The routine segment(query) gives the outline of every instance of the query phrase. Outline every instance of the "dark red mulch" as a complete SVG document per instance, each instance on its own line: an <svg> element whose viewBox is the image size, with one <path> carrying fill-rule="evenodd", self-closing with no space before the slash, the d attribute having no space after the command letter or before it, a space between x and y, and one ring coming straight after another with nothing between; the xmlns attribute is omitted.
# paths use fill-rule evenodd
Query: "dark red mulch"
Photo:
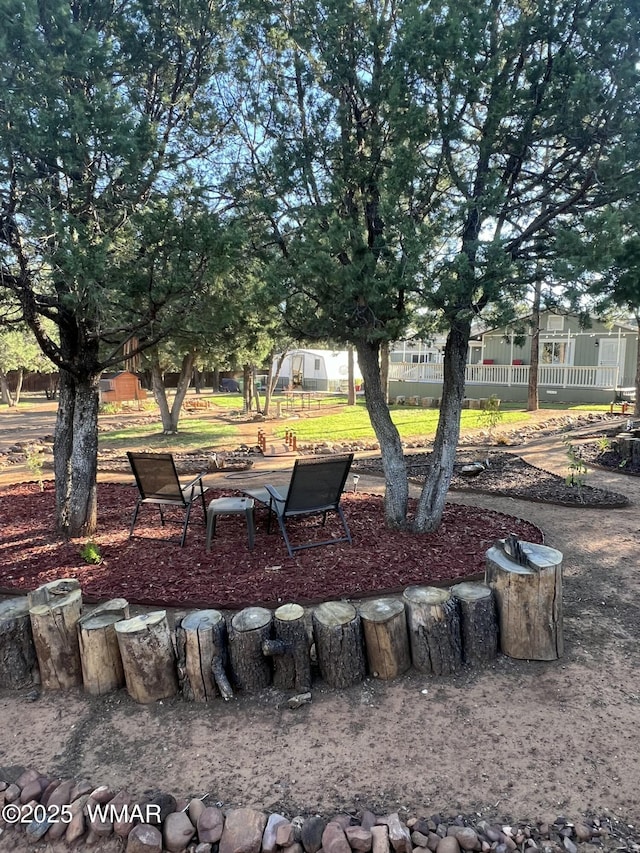
<svg viewBox="0 0 640 853"><path fill-rule="evenodd" d="M94 537L104 561L99 565L85 565L79 551L86 540L58 541L53 530L54 488L49 482L42 493L36 484L17 485L0 491L0 590L25 592L61 577L77 577L87 601L123 596L133 603L157 606L238 608L259 604L271 606L290 601L306 603L400 590L411 584L443 584L484 572L485 551L498 539L511 532L528 541L543 542L542 535L537 526L514 517L477 508L449 505L438 533L422 536L389 531L384 527L382 498L370 494L345 494L343 505L354 542L309 549L289 558L280 532L266 534L266 512L257 511L256 548L250 553L243 516L221 517L218 521L218 534L208 555L205 548L205 531L201 508L194 506L184 549L178 543L181 527L178 516L163 530L156 508L142 507L133 540L127 537L136 495L134 487L118 484L98 484L99 534ZM337 536L341 527L329 519L324 530L315 519L296 523L291 541L307 541L299 536ZM237 492L208 490L207 500Z"/></svg>

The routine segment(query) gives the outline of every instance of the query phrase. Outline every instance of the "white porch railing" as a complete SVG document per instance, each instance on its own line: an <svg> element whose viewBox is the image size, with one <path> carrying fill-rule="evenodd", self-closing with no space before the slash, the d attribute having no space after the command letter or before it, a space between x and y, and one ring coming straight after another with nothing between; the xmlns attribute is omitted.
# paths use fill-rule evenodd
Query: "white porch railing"
<svg viewBox="0 0 640 853"><path fill-rule="evenodd" d="M616 366L599 366L539 365L538 384L544 386L609 390L617 387L619 370ZM474 364L466 366L465 377L466 384L480 384L504 386L528 384L529 365L496 365ZM440 363L431 363L413 364L396 362L389 365L389 379L405 381L443 383L444 364Z"/></svg>

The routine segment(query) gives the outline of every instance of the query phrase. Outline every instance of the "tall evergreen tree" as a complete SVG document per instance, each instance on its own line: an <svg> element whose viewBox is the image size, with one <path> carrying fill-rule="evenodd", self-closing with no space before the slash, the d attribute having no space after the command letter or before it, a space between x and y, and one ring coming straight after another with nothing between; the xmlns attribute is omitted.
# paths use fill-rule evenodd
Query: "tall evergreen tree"
<svg viewBox="0 0 640 853"><path fill-rule="evenodd" d="M218 125L211 90L212 75L220 54L222 25L214 4L197 0L129 0L121 5L108 0L6 0L0 14L0 285L17 296L25 319L45 353L60 370L60 397L54 442L57 528L65 536L89 535L96 526L97 419L99 375L122 359L122 345L134 341L145 347L164 336L176 313L187 311L206 276L202 263L215 264L215 257L203 250L198 219L206 213L200 181L203 155L218 142ZM57 326L57 339L49 335L44 319Z"/></svg>
<svg viewBox="0 0 640 853"><path fill-rule="evenodd" d="M386 518L391 527L407 524L407 481L400 442L381 392L377 356L382 342L398 338L414 311L432 311L447 331L441 411L431 467L412 523L416 531L429 531L439 526L452 473L459 430L468 342L473 319L489 312L503 322L538 274L540 248L552 245L556 228L579 222L586 212L637 192L638 31L631 0L585 0L527 4L512 0L416 3L325 0L314 5L250 3L244 43L237 49L237 68L245 77L229 83L222 94L246 151L245 170L233 175L245 188L243 199L271 230L272 246L280 251L279 279L288 285L287 310L290 321L306 333L354 341L367 390L367 406L381 446L386 482Z"/></svg>

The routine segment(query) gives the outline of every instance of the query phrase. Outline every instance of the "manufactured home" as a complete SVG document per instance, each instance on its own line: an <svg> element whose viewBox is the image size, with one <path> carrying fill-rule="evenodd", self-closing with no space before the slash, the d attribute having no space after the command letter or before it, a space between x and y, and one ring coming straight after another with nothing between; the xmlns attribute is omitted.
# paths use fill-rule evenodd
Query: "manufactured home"
<svg viewBox="0 0 640 853"><path fill-rule="evenodd" d="M589 328L583 328L577 315L545 312L540 316L538 386L540 402L607 403L614 399L617 389L634 387L638 352L638 328L630 324L619 322L610 325L594 318ZM479 398L495 395L506 401L526 401L531 350L531 335L528 317L518 323L477 333L470 340L465 380L467 397ZM443 363L403 361L390 364L390 397L398 395L439 397L443 379Z"/></svg>
<svg viewBox="0 0 640 853"><path fill-rule="evenodd" d="M346 393L348 389L348 354L346 350L342 351L314 349L295 349L287 352L284 359L276 388L280 390L291 388L309 391L339 392ZM354 376L356 387L362 384L357 358L354 351ZM280 357L276 356L273 363L274 374Z"/></svg>

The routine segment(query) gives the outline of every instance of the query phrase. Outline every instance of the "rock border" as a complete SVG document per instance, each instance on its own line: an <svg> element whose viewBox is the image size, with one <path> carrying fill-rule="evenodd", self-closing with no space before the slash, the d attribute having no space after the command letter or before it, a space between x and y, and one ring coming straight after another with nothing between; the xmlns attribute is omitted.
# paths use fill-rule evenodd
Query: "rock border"
<svg viewBox="0 0 640 853"><path fill-rule="evenodd" d="M543 853L571 853L616 850L640 851L631 826L610 815L596 817L582 816L575 821L560 815L552 821L507 821L475 814L446 817L439 814L400 817L399 811L381 815L355 809L332 816L298 815L290 817L249 807L237 808L207 802L208 794L201 798L183 798L159 790L140 797L83 779L52 779L33 768L0 769L0 835L15 845L21 835L31 843L56 843L86 848L112 839L127 853L319 853L463 853L470 851L505 853L536 851Z"/></svg>

